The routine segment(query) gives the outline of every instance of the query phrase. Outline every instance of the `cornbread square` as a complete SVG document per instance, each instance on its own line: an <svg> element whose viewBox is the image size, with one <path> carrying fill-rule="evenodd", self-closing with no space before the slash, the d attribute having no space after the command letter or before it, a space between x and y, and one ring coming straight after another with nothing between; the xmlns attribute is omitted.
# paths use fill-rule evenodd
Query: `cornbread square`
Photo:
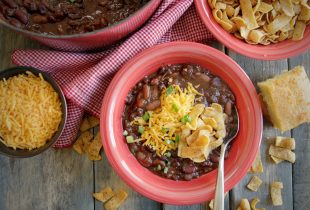
<svg viewBox="0 0 310 210"><path fill-rule="evenodd" d="M289 71L283 73L274 77L263 82L258 83L258 87L260 88L263 100L266 104L270 119L274 126L282 131L286 131L296 127L301 124L306 122L310 122L310 83L306 73L303 66L297 66Z"/></svg>

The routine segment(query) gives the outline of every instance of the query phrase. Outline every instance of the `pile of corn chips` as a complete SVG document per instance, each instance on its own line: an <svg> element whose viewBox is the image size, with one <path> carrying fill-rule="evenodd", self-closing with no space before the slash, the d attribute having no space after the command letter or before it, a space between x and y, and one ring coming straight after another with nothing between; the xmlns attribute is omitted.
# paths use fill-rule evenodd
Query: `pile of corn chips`
<svg viewBox="0 0 310 210"><path fill-rule="evenodd" d="M223 109L221 105L216 103L212 103L210 107L207 107L203 104L199 104L195 105L190 115L193 116L190 124L183 126L179 143L178 148L178 156L184 158L189 158L196 162L202 162L208 159L210 152L223 144L223 139L226 135L225 120L227 116L223 113Z"/></svg>
<svg viewBox="0 0 310 210"><path fill-rule="evenodd" d="M123 190L122 189L116 192L115 192L110 188L112 187L106 187L99 192L97 193L93 193L93 197L97 200L103 202L101 203L105 203L104 206L106 210L115 210L125 201L128 196L128 194Z"/></svg>
<svg viewBox="0 0 310 210"><path fill-rule="evenodd" d="M93 135L89 130L89 129L99 125L99 121L96 117L88 116L84 118L80 127L81 134L78 138L76 142L74 143L73 148L77 153L82 154L87 154L88 158L91 160L101 160L102 158L100 154L100 151L102 147L101 137L99 131L95 137Z"/></svg>
<svg viewBox="0 0 310 210"><path fill-rule="evenodd" d="M294 163L296 159L295 153L290 151L295 149L295 139L293 138L277 136L275 140L275 147L274 145L270 145L269 150L269 154L272 160L277 164L283 161L284 160Z"/></svg>
<svg viewBox="0 0 310 210"><path fill-rule="evenodd" d="M275 1L267 0L208 0L209 6L211 7L214 18L226 31L233 34L238 38L244 40L250 44L259 44L268 45L271 43L276 43L288 39L297 40L301 40L307 25L310 23L310 9L307 0L273 0Z"/></svg>

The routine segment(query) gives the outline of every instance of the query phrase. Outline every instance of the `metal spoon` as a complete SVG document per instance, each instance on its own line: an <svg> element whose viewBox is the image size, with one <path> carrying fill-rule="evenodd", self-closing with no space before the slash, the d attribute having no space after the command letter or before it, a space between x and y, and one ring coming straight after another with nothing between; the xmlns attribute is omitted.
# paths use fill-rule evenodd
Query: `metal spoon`
<svg viewBox="0 0 310 210"><path fill-rule="evenodd" d="M221 147L221 151L219 160L218 171L217 181L215 195L214 206L214 210L224 210L224 155L228 144L237 136L239 129L239 117L238 112L236 106L234 106L232 111L233 121L233 126L229 132L224 139L224 141Z"/></svg>

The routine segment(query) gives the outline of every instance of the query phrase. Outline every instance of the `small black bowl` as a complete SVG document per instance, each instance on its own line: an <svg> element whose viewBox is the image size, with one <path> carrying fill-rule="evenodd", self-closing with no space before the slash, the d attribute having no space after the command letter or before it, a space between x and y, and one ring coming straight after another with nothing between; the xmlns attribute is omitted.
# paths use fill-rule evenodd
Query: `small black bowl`
<svg viewBox="0 0 310 210"><path fill-rule="evenodd" d="M4 78L8 79L10 77L15 76L21 74L25 74L27 70L28 71L32 72L34 75L39 76L39 72L47 82L50 83L53 88L58 94L59 95L62 107L62 119L60 123L59 127L57 131L51 139L43 146L39 148L31 150L22 149L18 149L14 150L13 148L8 147L1 142L0 143L0 154L2 154L11 157L16 157L20 158L31 157L39 154L43 152L52 146L57 140L61 134L64 128L67 117L67 106L65 98L63 92L53 78L51 77L46 73L42 71L32 67L22 66L18 66L20 67L14 67L0 72L0 80L3 80Z"/></svg>

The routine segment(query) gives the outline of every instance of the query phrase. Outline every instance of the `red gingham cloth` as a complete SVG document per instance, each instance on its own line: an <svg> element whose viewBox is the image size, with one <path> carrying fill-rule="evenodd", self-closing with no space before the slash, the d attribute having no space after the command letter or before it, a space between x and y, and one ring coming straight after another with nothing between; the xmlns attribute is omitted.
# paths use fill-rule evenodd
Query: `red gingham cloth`
<svg viewBox="0 0 310 210"><path fill-rule="evenodd" d="M196 13L192 0L164 0L153 16L144 26L122 43L118 44L103 52L91 54L38 50L18 50L13 53L12 60L16 65L32 66L47 72L56 80L62 89L67 99L68 107L68 113L67 122L63 133L54 146L56 148L61 148L70 146L75 140L84 111L93 115L99 117L102 100L106 89L117 70L127 61L138 53L145 49L160 43L180 40L187 41L203 42L212 39L212 35L207 30Z"/></svg>

